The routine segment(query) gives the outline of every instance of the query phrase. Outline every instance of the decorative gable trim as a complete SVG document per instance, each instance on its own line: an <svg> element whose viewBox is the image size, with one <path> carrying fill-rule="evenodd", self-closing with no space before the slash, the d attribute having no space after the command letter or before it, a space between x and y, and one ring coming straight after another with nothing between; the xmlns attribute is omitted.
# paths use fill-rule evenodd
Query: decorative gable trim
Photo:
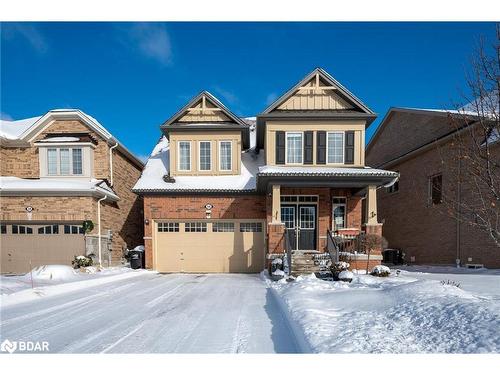
<svg viewBox="0 0 500 375"><path fill-rule="evenodd" d="M277 110L288 110L303 109L298 107L297 102L303 101L304 102L308 101L313 104L311 110L347 110L360 111L365 114L374 115L374 112L324 70L320 68L316 68L299 82L265 109L262 115L265 115Z"/></svg>

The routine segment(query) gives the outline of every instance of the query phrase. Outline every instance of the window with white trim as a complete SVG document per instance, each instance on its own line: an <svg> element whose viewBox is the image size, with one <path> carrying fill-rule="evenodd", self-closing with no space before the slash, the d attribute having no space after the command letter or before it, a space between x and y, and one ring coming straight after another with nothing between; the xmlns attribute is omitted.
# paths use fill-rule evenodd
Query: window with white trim
<svg viewBox="0 0 500 375"><path fill-rule="evenodd" d="M344 163L344 132L327 132L327 163Z"/></svg>
<svg viewBox="0 0 500 375"><path fill-rule="evenodd" d="M231 171L232 169L232 141L221 141L219 144L219 169L222 171Z"/></svg>
<svg viewBox="0 0 500 375"><path fill-rule="evenodd" d="M286 132L286 160L287 164L302 164L303 160L303 133L299 132Z"/></svg>
<svg viewBox="0 0 500 375"><path fill-rule="evenodd" d="M12 234L33 234L33 228L28 226L20 225L12 225Z"/></svg>
<svg viewBox="0 0 500 375"><path fill-rule="evenodd" d="M72 175L83 175L83 155L82 148L47 148L47 174L52 176L57 175L65 176Z"/></svg>
<svg viewBox="0 0 500 375"><path fill-rule="evenodd" d="M333 229L336 230L346 228L347 224L347 209L346 211L347 203L347 199L343 197L334 197L332 200L332 209Z"/></svg>
<svg viewBox="0 0 500 375"><path fill-rule="evenodd" d="M234 223L232 222L214 222L212 225L212 232L234 232Z"/></svg>
<svg viewBox="0 0 500 375"><path fill-rule="evenodd" d="M240 232L262 232L262 223L258 222L244 222L240 223Z"/></svg>
<svg viewBox="0 0 500 375"><path fill-rule="evenodd" d="M178 153L179 155L179 162L178 169L181 171L190 171L191 169L191 142L189 141L179 141L178 145L179 149Z"/></svg>
<svg viewBox="0 0 500 375"><path fill-rule="evenodd" d="M199 144L199 170L202 171L210 171L211 169L211 142L209 141L200 141Z"/></svg>

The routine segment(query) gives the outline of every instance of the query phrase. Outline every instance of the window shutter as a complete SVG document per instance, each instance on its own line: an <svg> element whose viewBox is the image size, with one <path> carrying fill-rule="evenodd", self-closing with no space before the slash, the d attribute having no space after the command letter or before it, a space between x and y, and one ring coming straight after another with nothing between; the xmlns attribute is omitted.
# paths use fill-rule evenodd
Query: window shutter
<svg viewBox="0 0 500 375"><path fill-rule="evenodd" d="M354 131L346 131L345 134L345 164L354 164Z"/></svg>
<svg viewBox="0 0 500 375"><path fill-rule="evenodd" d="M277 131L276 134L276 161L275 159L276 164L285 164L285 132L283 131Z"/></svg>
<svg viewBox="0 0 500 375"><path fill-rule="evenodd" d="M316 163L319 164L326 164L326 132L324 131L318 131L317 134L317 154Z"/></svg>
<svg viewBox="0 0 500 375"><path fill-rule="evenodd" d="M304 164L313 164L313 131L305 131L304 134Z"/></svg>

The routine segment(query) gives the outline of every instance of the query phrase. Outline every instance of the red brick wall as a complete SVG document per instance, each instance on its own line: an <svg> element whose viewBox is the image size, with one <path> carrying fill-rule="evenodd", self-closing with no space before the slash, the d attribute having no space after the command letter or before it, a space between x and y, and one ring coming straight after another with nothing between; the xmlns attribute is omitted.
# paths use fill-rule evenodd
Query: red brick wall
<svg viewBox="0 0 500 375"><path fill-rule="evenodd" d="M211 219L266 219L266 206L264 196L254 195L230 196L198 196L144 196L144 218L149 220L149 224L144 226L146 255L146 268L152 268L152 219L206 219L205 205L209 203L213 205L211 212Z"/></svg>

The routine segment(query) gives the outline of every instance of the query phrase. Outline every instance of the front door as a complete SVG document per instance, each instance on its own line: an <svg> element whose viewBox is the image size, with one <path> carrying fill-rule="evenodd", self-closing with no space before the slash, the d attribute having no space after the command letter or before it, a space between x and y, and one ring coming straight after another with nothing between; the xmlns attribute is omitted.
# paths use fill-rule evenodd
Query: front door
<svg viewBox="0 0 500 375"><path fill-rule="evenodd" d="M292 249L293 250L316 250L316 239L317 235L316 224L316 205L281 205L281 219L285 226L285 234Z"/></svg>

